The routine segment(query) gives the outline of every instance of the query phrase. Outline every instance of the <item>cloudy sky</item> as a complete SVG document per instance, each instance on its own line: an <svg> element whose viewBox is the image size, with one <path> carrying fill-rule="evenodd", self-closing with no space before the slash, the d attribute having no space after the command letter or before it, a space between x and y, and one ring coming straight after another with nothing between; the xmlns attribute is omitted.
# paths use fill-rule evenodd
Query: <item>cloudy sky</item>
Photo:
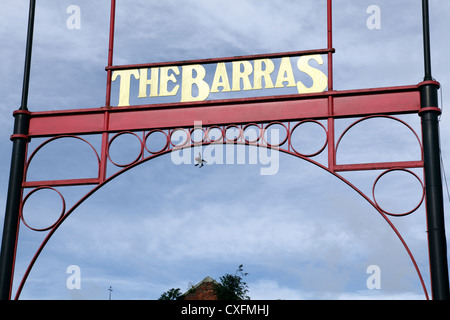
<svg viewBox="0 0 450 320"><path fill-rule="evenodd" d="M251 299L425 299L424 293L416 272L400 241L386 222L371 205L339 179L306 161L283 153L276 153L278 165L275 175L260 175L265 163L223 164L206 165L201 169L191 164L177 165L169 154L144 163L111 181L87 200L67 219L53 236L37 261L21 294L22 299L108 299L110 285L113 299L156 299L169 288L179 288L184 291L207 276L217 279L226 273L233 273L241 263L248 274L246 279ZM326 1L305 0L229 1L212 0L118 1L114 64L118 65L234 56L326 48ZM105 0L92 1L42 0L37 3L29 101L29 111L39 111L102 107L105 102L105 93L110 4ZM423 78L421 0L334 0L334 87L341 90L418 84ZM0 131L0 204L5 205L12 144L9 138L13 130L13 111L20 106L28 11L28 0L5 0L0 3L1 74ZM338 164L399 160L418 160L420 156L415 137L397 122L381 119L367 122L351 131L339 149ZM450 176L450 119L446 111L450 78L447 59L450 4L447 0L430 0L433 77L440 82L443 113L440 119L444 167ZM92 155L80 141L57 141L37 157L29 173L34 179L85 178L96 171ZM420 201L420 183L411 175L400 173L385 176L377 186L377 201L392 211L407 211ZM401 233L414 255L430 292L424 205L407 217L393 217L392 222ZM48 225L60 208L55 194L42 192L41 197L31 197L24 211L28 221L37 226ZM45 235L22 226L20 232L15 289L35 249ZM382 171L341 174L371 197L372 183ZM93 187L58 188L69 208ZM314 150L321 132L312 127L296 137ZM75 265L81 271L81 288L67 288L68 267ZM380 29L369 29L366 23L370 16L366 9L373 4L380 8ZM369 289L367 267L379 266L381 289ZM67 10L73 4L80 8L80 22L76 29L68 28L72 12ZM402 117L420 136L420 117L412 115ZM120 157L133 156L133 141L122 141ZM343 120L336 123L337 136L352 122ZM99 151L100 137L89 135L88 140ZM117 105L118 89L113 87L112 105ZM45 140L34 139L29 147L34 148ZM449 200L445 189L445 207L449 208ZM320 155L314 160L323 161L327 156ZM117 170L110 164L109 175ZM253 149L246 147L247 158Z"/></svg>

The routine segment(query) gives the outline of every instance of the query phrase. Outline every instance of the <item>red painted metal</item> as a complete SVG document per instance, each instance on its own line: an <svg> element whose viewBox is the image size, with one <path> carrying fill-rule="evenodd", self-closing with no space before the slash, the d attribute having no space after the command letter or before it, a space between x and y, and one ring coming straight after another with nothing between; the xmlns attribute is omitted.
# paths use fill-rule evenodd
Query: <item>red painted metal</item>
<svg viewBox="0 0 450 320"><path fill-rule="evenodd" d="M334 124L335 108L335 100L333 96L329 94L328 99L328 118L327 122L328 128L328 166L331 171L335 170L336 161L334 140L335 140L334 134L335 130ZM328 49L333 48L333 39L332 8L332 0L327 0L327 45ZM329 52L327 55L328 61L328 91L331 92L333 91L333 53Z"/></svg>
<svg viewBox="0 0 450 320"><path fill-rule="evenodd" d="M333 34L332 13L332 0L327 0L327 46L328 54L327 52L328 64L328 90L331 91L333 90L333 55L334 51L333 46Z"/></svg>
<svg viewBox="0 0 450 320"><path fill-rule="evenodd" d="M425 84L394 87L337 91L333 90L333 55L334 51L332 39L332 0L327 0L327 48L323 49L234 57L197 60L114 66L113 61L115 14L116 0L111 0L111 8L109 40L105 107L88 109L36 112L27 112L30 117L30 126L27 138L50 137L47 141L41 144L31 155L26 163L24 188L35 188L24 198L23 203L34 192L43 188L51 188L59 186L93 185L93 188L68 210L63 209L63 213L56 223L45 230L49 231L40 245L23 276L16 293L16 299L19 297L29 273L44 247L57 229L76 208L104 185L133 167L182 147L234 142L240 144L272 148L307 161L329 172L352 188L373 206L386 221L399 239L407 252L416 271L427 299L428 295L423 278L413 255L399 232L384 211L378 206L373 195L372 199L350 182L338 173L342 171L375 170L387 170L374 182L373 189L381 176L392 170L404 170L423 167L423 159L408 161L372 163L336 164L336 155L339 143L347 131L355 124L367 118L377 116L389 117L406 125L415 134L419 141L419 148L422 148L418 135L404 122L391 116L401 114L418 114L420 107L420 86ZM210 63L304 55L308 54L326 54L328 62L328 90L321 93L223 100L215 100L185 103L173 103L119 107L111 107L111 75L113 70ZM35 154L53 140L65 138L77 138L86 142L80 135L103 135L99 154L91 145L95 153L98 166L98 176L86 178L37 181L28 181L26 174ZM302 154L296 151L291 138L294 130L304 122L313 122L319 124L324 130L326 137L324 145L316 152L309 154ZM126 164L115 163L110 157L109 150L111 143L121 134L133 134L139 141L140 147L137 158ZM281 125L286 131L286 137L278 144L269 144L264 137L264 133L271 125ZM335 138L335 120L341 118L362 117L347 128L336 143ZM167 139L160 150L153 150L147 146L147 138L154 133L160 133ZM259 129L259 136L254 140L247 140L242 133L251 125ZM184 145L174 144L171 140L172 135L180 129L186 134ZM196 122L201 122L203 137L200 142L192 140ZM322 153L326 148L328 164L321 164L312 158ZM232 128L238 129L239 134L233 138L227 138L227 130ZM115 166L119 171L107 176L107 165ZM215 129L221 131L221 137L212 138L208 134Z"/></svg>
<svg viewBox="0 0 450 320"><path fill-rule="evenodd" d="M31 181L26 181L22 184L24 188L40 187L45 186L65 186L86 185L96 185L100 183L102 181L98 178L81 178L79 179L73 179L53 180Z"/></svg>
<svg viewBox="0 0 450 320"><path fill-rule="evenodd" d="M419 110L419 115L425 112L432 111L437 113L440 114L442 113L442 110L438 107L424 107Z"/></svg>
<svg viewBox="0 0 450 320"><path fill-rule="evenodd" d="M24 134L14 134L10 136L10 140L18 139L22 138L23 139L29 139L29 136Z"/></svg>
<svg viewBox="0 0 450 320"><path fill-rule="evenodd" d="M134 163L140 160L143 155L144 149L144 145L136 133L129 131L123 131L113 136L110 140L108 144L108 151L107 156L110 162L116 166L119 167L126 167L130 165L130 163L129 163L127 164L120 164L115 162L111 159L109 150L111 145L114 140L120 136L125 134L129 134L133 135L137 138L139 139L141 147L139 151L138 155L135 160L131 162L132 163Z"/></svg>
<svg viewBox="0 0 450 320"><path fill-rule="evenodd" d="M60 219L64 216L66 209L66 205L65 200L61 192L56 189L52 187L46 186L41 186L37 188L28 193L22 201L22 205L20 217L22 221L26 226L32 230L41 232L43 231L47 231L53 229L57 224ZM23 208L26 202L31 195L38 191L43 189L47 189L52 190L58 194L62 201L62 206L61 213L58 219L51 225L47 227L42 228L38 228L30 226L26 221L23 214Z"/></svg>
<svg viewBox="0 0 450 320"><path fill-rule="evenodd" d="M109 41L108 52L108 61L107 68L112 66L113 64L113 58L114 42L115 20L115 14L116 2L115 0L111 0L110 21ZM105 106L108 107L110 106L111 92L111 77L112 71L108 69L107 72L107 82L106 93Z"/></svg>
<svg viewBox="0 0 450 320"><path fill-rule="evenodd" d="M87 199L104 185L120 175L141 164L157 157L171 152L174 148L169 147L170 132L174 133L174 130L169 130L169 134L166 134L168 141L167 145L160 152L152 154L137 160L133 161L127 165L118 165L121 169L96 185L60 218L50 230L36 252L24 274L16 294L16 300L19 296L32 268L43 249L54 233L70 214ZM388 224L400 241L405 249L417 273L420 282L423 288L426 299L430 299L429 298L425 283L419 268L411 251L400 233L389 218L387 213L380 209L376 202L368 197L367 195L348 180L326 166L318 162L307 156L300 155L294 151L290 151L287 149L277 148L278 150L307 161L327 171L345 183L359 194L370 204L374 207ZM386 169L391 170L400 166L410 167L406 161L405 163L393 162L391 167L374 168L377 169ZM185 147L193 146L197 143L191 141L189 134L190 130L180 129L187 133L186 142L182 144ZM254 144L247 142L239 135L236 142L252 145ZM201 144L205 145L213 142L206 137ZM224 131L227 128L234 127L241 128L237 125L222 126ZM268 128L271 124L259 127L263 130ZM226 138L224 133L221 143L226 143ZM212 128L218 126L213 126L205 130L207 132ZM359 168L365 170L370 168L364 167ZM259 143L253 145L264 146ZM247 126L241 126L242 129ZM412 164L414 168L416 163ZM261 137L264 135L261 132Z"/></svg>
<svg viewBox="0 0 450 320"><path fill-rule="evenodd" d="M108 136L109 112L105 111L103 115L103 130L102 137L101 158L101 162L99 170L99 177L100 181L104 181L106 179L107 149L108 140ZM108 60L107 67L111 67L113 63L115 24L116 0L111 0L110 17L109 43L108 48ZM107 81L106 90L105 107L109 108L111 104L111 92L112 74L112 70L107 70Z"/></svg>
<svg viewBox="0 0 450 320"><path fill-rule="evenodd" d="M374 170L379 170L395 168L419 168L423 167L423 161L398 161L396 162L386 162L370 163L348 164L338 164L333 167L336 172L353 171Z"/></svg>
<svg viewBox="0 0 450 320"><path fill-rule="evenodd" d="M315 120L303 120L293 126L292 130L289 135L289 143L290 149L300 156L308 157L313 157L319 154L324 151L324 150L327 146L330 139L327 137L331 134L327 132L327 130L323 124ZM327 138L326 138L324 143L323 146L316 151L311 153L305 154L297 150L296 150L291 141L291 137L294 132L296 128L305 123L314 123L318 125L323 129L325 133ZM329 164L329 169L332 170L333 166L331 168Z"/></svg>
<svg viewBox="0 0 450 320"><path fill-rule="evenodd" d="M418 86L403 86L386 88L355 90L335 91L311 94L210 101L148 105L125 107L86 109L55 111L35 112L31 113L29 137L40 137L69 134L90 134L110 132L118 132L126 130L137 130L182 127L191 127L195 121L201 121L206 125L233 123L263 122L275 119L282 121L308 119L319 119L363 116L375 114L387 114L416 113L420 110ZM333 98L333 110L330 110L329 97Z"/></svg>
<svg viewBox="0 0 450 320"><path fill-rule="evenodd" d="M381 211L386 214L392 216L403 216L408 215L416 211L422 204L425 197L425 188L423 183L419 177L413 172L412 171L402 168L400 169L390 169L385 171L378 176L373 185L372 192L372 194L373 200L377 207L379 211ZM378 182L383 176L394 171L400 171L405 172L411 175L417 179L421 185L422 193L421 198L418 204L412 209L403 213L395 213L389 212L383 209L378 203L375 196L375 189Z"/></svg>
<svg viewBox="0 0 450 320"><path fill-rule="evenodd" d="M272 59L286 57L293 57L305 55L320 54L331 54L335 52L335 48L329 48L325 49L318 49L298 51L293 51L278 53L247 55L229 57L201 59L180 61L161 62L140 64L121 65L113 66L108 66L104 69L108 71L115 70L134 69L147 68L161 67L170 66L178 66L198 64L204 65L216 63L221 62L229 62L247 60L266 59Z"/></svg>
<svg viewBox="0 0 450 320"><path fill-rule="evenodd" d="M415 168L423 166L423 156L421 152L422 156L420 160L414 161L401 161L393 162L373 163L355 164L339 165L335 165L335 171L348 171L371 170L376 170L394 168ZM396 121L408 128L418 141L418 147L422 150L422 145L421 141L419 137L412 127L406 122L392 116L386 115L371 115L362 118L354 122L345 129L337 141L335 148L335 155L336 155L340 144L342 140L347 133L351 129L356 125L369 119L378 118L386 118L391 120Z"/></svg>

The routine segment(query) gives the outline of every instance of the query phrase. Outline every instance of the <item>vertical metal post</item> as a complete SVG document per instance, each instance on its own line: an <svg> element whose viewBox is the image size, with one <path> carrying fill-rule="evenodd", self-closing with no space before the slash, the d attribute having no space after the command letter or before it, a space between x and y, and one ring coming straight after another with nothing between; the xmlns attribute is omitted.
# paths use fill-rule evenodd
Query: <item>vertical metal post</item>
<svg viewBox="0 0 450 320"><path fill-rule="evenodd" d="M104 182L106 178L107 164L108 141L109 139L108 128L109 130L109 118L110 116L108 110L104 114L104 124L102 136L101 155L101 159L100 170L99 175L100 183ZM108 62L107 66L110 67L113 65L114 39L115 29L115 22L116 0L111 0L110 19L109 41L108 50ZM111 82L112 70L108 69L107 72L107 81L106 92L105 107L110 109L111 105Z"/></svg>
<svg viewBox="0 0 450 320"><path fill-rule="evenodd" d="M24 72L21 107L14 114L15 119L14 132L11 138L13 145L11 161L9 185L8 190L3 230L0 260L0 299L7 300L11 298L11 292L14 269L15 256L19 224L19 217L22 195L22 185L28 140L29 114L27 105L28 99L28 95L30 72L35 10L35 0L30 0L29 14Z"/></svg>
<svg viewBox="0 0 450 320"><path fill-rule="evenodd" d="M438 300L446 300L450 299L449 290L449 283L446 240L444 220L443 197L440 161L439 126L438 118L440 111L438 104L438 92L439 84L432 79L429 21L429 11L428 0L422 0L423 24L424 60L424 68L425 74L424 81L420 85L421 108L419 113L421 117L423 141L424 170L425 180L426 202L428 233L428 239L432 298Z"/></svg>
<svg viewBox="0 0 450 320"><path fill-rule="evenodd" d="M115 0L111 0L110 23L109 39L108 54L108 67L111 67L113 63L114 37L115 25L115 14L116 2ZM111 94L111 74L112 72L109 68L107 71L107 83L106 94L105 105L106 107L110 107Z"/></svg>
<svg viewBox="0 0 450 320"><path fill-rule="evenodd" d="M336 161L335 154L335 124L333 115L334 113L334 99L332 95L328 95L328 114L329 116L327 120L328 132L328 167L330 171L334 172L335 168ZM332 0L327 0L327 47L329 51L327 55L328 61L328 91L333 91L333 52L331 51L333 48L333 38L332 7Z"/></svg>

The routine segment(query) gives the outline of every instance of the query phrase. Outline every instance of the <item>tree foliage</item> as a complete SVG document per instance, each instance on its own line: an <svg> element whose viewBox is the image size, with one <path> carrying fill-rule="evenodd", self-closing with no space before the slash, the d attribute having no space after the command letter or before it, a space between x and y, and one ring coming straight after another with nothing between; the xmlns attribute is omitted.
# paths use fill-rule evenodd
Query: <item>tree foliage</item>
<svg viewBox="0 0 450 320"><path fill-rule="evenodd" d="M179 288L176 289L174 288L171 289L163 293L158 299L159 300L178 300L178 299L182 294Z"/></svg>
<svg viewBox="0 0 450 320"><path fill-rule="evenodd" d="M243 281L243 277L249 275L243 271L243 265L240 265L237 270L235 274L226 274L220 278L220 283L215 286L216 293L219 300L248 300L251 298L247 295L248 291L247 283Z"/></svg>

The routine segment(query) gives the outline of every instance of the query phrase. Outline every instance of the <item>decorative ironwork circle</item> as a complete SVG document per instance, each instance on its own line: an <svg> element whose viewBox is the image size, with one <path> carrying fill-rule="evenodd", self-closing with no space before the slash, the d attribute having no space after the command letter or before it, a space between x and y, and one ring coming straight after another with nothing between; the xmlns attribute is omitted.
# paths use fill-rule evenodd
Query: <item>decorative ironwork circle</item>
<svg viewBox="0 0 450 320"><path fill-rule="evenodd" d="M285 124L284 124L280 122L270 122L263 130L262 135L262 139L264 140L268 147L278 147L282 145L288 140L289 136L289 131ZM268 142L268 138L266 137L266 133L267 133L269 128L275 125L279 125L283 127L286 131L286 136L278 143L277 144L271 143Z"/></svg>
<svg viewBox="0 0 450 320"><path fill-rule="evenodd" d="M167 135L163 130L159 129L153 129L145 136L144 145L145 149L150 153L152 154L156 154L161 152L165 150L168 147L169 143L169 139ZM166 140L164 145L160 150L154 151L147 147L147 139L153 134L157 134L155 133L159 133L163 134Z"/></svg>
<svg viewBox="0 0 450 320"><path fill-rule="evenodd" d="M372 190L372 195L375 203L378 209L384 213L391 216L405 216L410 214L416 211L421 205L424 199L425 195L425 190L424 185L420 178L413 172L409 170L396 168L397 169L391 169L387 170L378 176L374 183ZM412 210L402 213L395 213L389 212L383 209L379 204L376 199L375 194L375 189L377 184L382 177L387 174L395 171L400 171L408 173L414 177L418 180L420 184L422 189L422 193L421 198L419 202Z"/></svg>
<svg viewBox="0 0 450 320"><path fill-rule="evenodd" d="M195 144L200 144L206 141L207 135L206 137L206 132L205 128L201 127L195 127L190 130L190 134L191 142ZM199 132L197 131L201 131L202 136L200 140L196 139L196 132Z"/></svg>
<svg viewBox="0 0 450 320"><path fill-rule="evenodd" d="M292 130L291 132L290 139L290 145L293 151L297 154L306 157L313 157L319 154L326 148L328 141L327 137L328 133L326 128L325 128L323 124L315 120L303 120L295 125ZM322 127L325 133L325 141L321 148L317 151L309 154L305 154L300 152L296 150L292 142L292 136L295 131L300 125L304 124L307 123L312 123L317 124Z"/></svg>
<svg viewBox="0 0 450 320"><path fill-rule="evenodd" d="M126 167L131 165L137 162L141 157L143 153L144 149L144 144L141 139L136 133L129 131L125 131L117 134L109 141L108 146L108 151L107 155L109 160L115 165L119 167ZM111 145L115 139L125 134L129 134L134 136L139 140L140 146L140 150L138 156L132 161L126 164L121 164L114 162L111 158L110 153L110 149Z"/></svg>
<svg viewBox="0 0 450 320"><path fill-rule="evenodd" d="M207 129L205 137L205 141L206 141L213 142L211 143L217 142L223 139L223 130L218 126L212 126ZM211 134L212 130L219 130L220 134L221 135L217 138L212 139L211 136L213 135Z"/></svg>
<svg viewBox="0 0 450 320"><path fill-rule="evenodd" d="M262 133L263 132L261 128L258 124L254 123L250 123L246 125L245 125L243 129L243 138L245 142L249 144L258 142L261 139ZM251 127L257 127L258 129L258 133L256 138L252 140L250 140L246 139L245 131Z"/></svg>
<svg viewBox="0 0 450 320"><path fill-rule="evenodd" d="M52 187L43 186L35 189L28 193L23 200L20 212L20 217L22 221L28 228L32 230L41 232L50 230L51 229L56 226L56 225L61 219L64 216L66 208L65 200L61 193L59 191ZM24 218L23 209L27 201L31 195L38 191L42 190L46 189L54 191L58 194L62 201L62 208L61 213L56 221L51 225L45 228L36 228L29 225Z"/></svg>
<svg viewBox="0 0 450 320"><path fill-rule="evenodd" d="M227 126L224 131L224 137L226 141L231 142L236 142L241 137L242 133L241 127L240 129L239 126L232 124ZM228 130L232 129L233 128L234 128L238 130L238 134L235 138L229 139L227 135Z"/></svg>
<svg viewBox="0 0 450 320"><path fill-rule="evenodd" d="M181 128L177 128L170 132L169 137L169 141L172 146L177 148L178 147L183 147L187 145L190 139L190 135L188 130ZM185 138L183 142L181 143L174 143L172 139L175 133L177 133L178 132L182 132L185 134Z"/></svg>

